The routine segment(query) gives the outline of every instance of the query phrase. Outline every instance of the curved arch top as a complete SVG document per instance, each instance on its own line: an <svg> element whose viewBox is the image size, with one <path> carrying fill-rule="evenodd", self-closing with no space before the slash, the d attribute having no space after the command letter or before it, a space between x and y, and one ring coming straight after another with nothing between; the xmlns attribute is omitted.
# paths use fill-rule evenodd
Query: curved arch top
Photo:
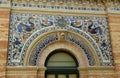
<svg viewBox="0 0 120 78"><path fill-rule="evenodd" d="M34 59L30 59L34 62L32 65L36 65L36 62L38 55L42 50L43 49L49 44L53 43L51 42L61 41L59 40L64 40L68 42L71 42L77 45L83 49L88 58L89 59L94 60L99 59L97 58L101 59L102 57L102 56L101 52L99 48L93 39L86 33L82 31L72 27L68 27L66 26L65 28L51 27L46 28L35 32L28 40L25 44L22 50L22 56L24 53L26 56L27 57L22 57L21 60L26 60L23 58L27 58L27 62L28 60L28 58L35 57ZM91 65L93 65L96 63L92 63L92 61L89 61L90 66ZM103 61L104 60L99 60L101 64L103 62ZM26 65L26 61L24 61L25 66ZM35 48L38 47L39 47L39 49ZM94 56L94 58L92 59L91 58ZM25 54L26 52L28 54ZM28 48L30 49L25 49ZM31 54L32 53L34 54ZM98 57L99 56L101 57Z"/></svg>
<svg viewBox="0 0 120 78"><path fill-rule="evenodd" d="M47 58L46 57L45 65L43 66L50 67L56 66L55 67L57 66L58 67L65 67L63 66L72 67L78 67L78 62L75 56L68 51L69 50L58 49L56 50L55 50L49 54Z"/></svg>
<svg viewBox="0 0 120 78"><path fill-rule="evenodd" d="M45 46L45 50L44 48L43 50L39 55L38 59L37 60L37 66L40 67L42 66L43 68L46 60L46 59L49 55L50 54L54 51L57 50L64 50L68 52L74 56L75 56L77 61L78 61L78 66L83 67L88 67L89 65L88 59L86 55L82 49L83 48L81 48L75 44L71 42L61 41L56 41L58 42L54 42L46 47ZM98 61L95 61L95 63L99 64Z"/></svg>

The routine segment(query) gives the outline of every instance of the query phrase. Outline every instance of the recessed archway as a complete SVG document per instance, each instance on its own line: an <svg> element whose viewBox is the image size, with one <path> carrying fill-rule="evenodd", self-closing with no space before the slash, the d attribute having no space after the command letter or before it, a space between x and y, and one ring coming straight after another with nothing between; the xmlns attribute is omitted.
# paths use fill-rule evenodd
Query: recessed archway
<svg viewBox="0 0 120 78"><path fill-rule="evenodd" d="M53 31L45 33L42 35L36 38L30 45L26 53L27 53L24 61L24 65L35 65L39 66L39 64L43 66L44 66L44 63L46 58L48 54L54 50L62 48L62 49L66 49L70 51L71 53L75 54L78 59L80 60L79 63L80 64L82 64L82 61L84 61L83 64L85 61L88 63L84 63L87 65L81 65L81 66L98 65L99 67L100 63L100 62L96 52L94 48L87 40L88 39L86 39L80 35L79 35L76 33L68 31L63 31L59 30L61 31ZM39 59L42 59L42 61L41 63ZM81 58L82 57L84 57L84 59ZM81 57L79 57L80 54ZM85 59L87 59L87 61L86 61ZM45 55L42 55L43 54ZM46 57L43 57L44 56Z"/></svg>
<svg viewBox="0 0 120 78"><path fill-rule="evenodd" d="M54 52L54 50L58 50L61 49L67 51L71 54L75 56L78 62L78 66L84 67L88 67L89 65L87 57L84 52L81 48L78 48L80 47L75 44L70 42L62 41L56 41L58 42L54 42L46 47L44 49L40 54L37 61L37 66L40 67L44 67L45 65L46 58L50 55L48 54L52 54L50 53Z"/></svg>
<svg viewBox="0 0 120 78"><path fill-rule="evenodd" d="M45 76L45 72L46 68L45 66L47 65L45 65L47 57L49 57L50 54L56 50L62 50L67 51L71 54L77 59L78 63L78 68L88 68L90 66L100 66L100 61L102 60L99 60L99 56L97 54L97 50L95 48L96 44L94 45L93 46L94 42L93 40L93 44L91 44L92 40L92 38L88 35L85 33L81 31L80 30L81 34L76 33L79 31L73 32L75 31L71 31L68 29L69 30L64 29L66 30L55 30L47 31L42 34L39 34L38 30L35 34L34 33L31 37L27 43L26 41L27 46L24 46L23 50L22 48L23 53L26 52L26 55L24 59L24 64L25 66L29 66L34 65L32 66L37 66L40 71L38 71L38 76L46 77ZM81 69L79 72L79 76L80 74ZM83 33L84 35L84 36L82 35ZM28 49L25 48L29 47L28 48ZM88 38L90 39L85 39ZM30 44L29 46L27 45ZM98 46L97 48L99 49ZM42 71L42 76L41 74ZM99 54L99 51L98 52Z"/></svg>
<svg viewBox="0 0 120 78"><path fill-rule="evenodd" d="M78 75L75 75L75 73L72 74L71 77L76 76L78 76L76 77L80 78L80 72L78 68L85 68L89 67L89 63L87 57L82 49L83 48L81 48L74 43L65 41L64 40L62 41L57 41L52 43L45 47L39 55L38 57L37 64L37 65L40 70L41 72L42 70L42 74L45 78L46 74L45 76L45 72L47 69L47 65L44 64L46 64L46 60L49 56L50 58L50 55L55 53L55 51L61 50L66 52L71 55L74 56L77 62L77 65L74 65L77 67L73 70L76 70L76 74ZM54 75L49 75L52 76ZM50 73L49 71L48 73ZM66 76L68 76L67 74Z"/></svg>

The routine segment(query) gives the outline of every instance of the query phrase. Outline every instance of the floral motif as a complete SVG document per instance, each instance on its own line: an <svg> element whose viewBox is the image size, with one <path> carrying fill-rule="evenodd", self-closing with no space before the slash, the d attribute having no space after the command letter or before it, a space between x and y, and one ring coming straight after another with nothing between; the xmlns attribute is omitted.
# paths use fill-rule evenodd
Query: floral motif
<svg viewBox="0 0 120 78"><path fill-rule="evenodd" d="M12 13L11 18L10 30L9 37L9 44L8 61L8 65L23 65L24 58L25 54L26 51L33 39L42 34L45 32L53 30L51 28L53 27L54 30L57 30L56 20L60 18L61 16L46 15L36 14L28 14ZM108 29L107 22L106 18L102 17L97 17L79 16L62 16L62 17L66 17L63 19L68 20L66 21L70 23L68 24L67 22L67 26L66 26L62 29L66 29L68 30L71 31L75 31L77 33L81 33L80 36L81 35L83 34L84 37L90 41L92 45L96 48L95 44L93 42L89 37L90 36L92 38L99 48L104 60L105 59L109 62L105 64L100 64L103 65L113 65L113 61L110 42L109 36L109 32ZM35 32L40 31L39 34L35 34L35 36L33 36ZM98 53L98 56L101 57L100 53ZM44 28L49 28L46 30L44 30ZM86 34L90 35L88 36L85 35L86 32ZM84 32L84 33L83 33L79 32L81 31ZM71 27L70 28L67 29L67 28L67 27ZM99 51L97 48L96 51ZM26 44L27 42L27 46L25 46ZM56 28L54 28L55 26Z"/></svg>

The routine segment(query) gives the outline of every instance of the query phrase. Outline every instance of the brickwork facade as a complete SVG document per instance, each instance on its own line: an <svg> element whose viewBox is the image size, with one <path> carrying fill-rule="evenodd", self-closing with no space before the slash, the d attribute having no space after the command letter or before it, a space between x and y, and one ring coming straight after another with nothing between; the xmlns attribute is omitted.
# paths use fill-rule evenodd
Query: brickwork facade
<svg viewBox="0 0 120 78"><path fill-rule="evenodd" d="M12 1L10 0L2 0L4 1L0 1L0 78L45 78L45 71L48 69L45 67L45 63L46 59L51 52L57 49L60 49L67 50L72 54L75 56L78 61L79 65L77 69L79 72L80 78L120 78L120 11L119 7L120 2L117 0L113 0L115 1L110 3L112 6L109 5L109 0L107 0L106 4L100 0L100 1L95 2L95 7L92 3L94 3L94 0L88 0L88 2L92 4L90 4L90 6L86 3L84 2L87 0L75 0L72 5L70 1L71 0L63 1L58 1L58 5L56 2L55 4L55 0L51 0L52 2L47 4L47 0L43 0L43 2L38 0L36 0L32 2L30 2L30 0L25 1L19 0ZM104 37L96 30L93 35L93 33L84 28L79 28L81 26L84 24L84 26L91 22L89 20L86 24L86 19L90 19L92 20L94 24L102 26L102 24L105 25L109 24L108 25L108 32ZM27 21L31 20L35 20L33 24L33 22L28 22L30 26L31 25L36 25L36 29L31 27L27 26L26 19ZM62 21L63 20L66 21L70 20L70 25L68 21L64 23L62 22L63 24L59 23L61 17L63 17ZM79 24L80 22L84 22L79 26L78 27L78 29L73 26ZM21 23L18 23L22 21L24 25L24 27L20 28ZM99 42L104 42L106 38L106 44L102 43L103 46L99 45L102 44ZM68 28L64 27L64 24L69 25ZM73 19L73 18L78 20L75 22L74 21L69 19ZM41 24L37 24L42 20L43 21ZM58 25L58 27L54 27L53 25ZM39 25L44 26L44 27L38 27ZM81 40L84 44L79 43ZM107 46L107 50L106 50L102 48L106 48ZM112 51L110 46L110 45L112 46ZM104 25L102 29L106 28L104 27ZM110 40L109 38L108 34L109 36L110 34ZM35 57L36 55L37 59L33 57ZM14 32L14 31L18 31L19 32ZM36 18L32 18L32 16L34 17ZM99 22L97 21L95 20L99 20ZM43 28L46 26L47 28ZM19 27L15 26L18 25ZM81 33L82 31L82 34L78 34ZM103 6L105 5L106 7ZM48 20L45 19L47 18ZM47 26L52 26L50 27ZM21 38L20 40L18 39ZM45 46L43 45L46 44ZM41 47L42 44L42 49ZM23 47L22 49L20 48ZM39 48L39 53L38 51ZM86 51L89 50L88 52Z"/></svg>

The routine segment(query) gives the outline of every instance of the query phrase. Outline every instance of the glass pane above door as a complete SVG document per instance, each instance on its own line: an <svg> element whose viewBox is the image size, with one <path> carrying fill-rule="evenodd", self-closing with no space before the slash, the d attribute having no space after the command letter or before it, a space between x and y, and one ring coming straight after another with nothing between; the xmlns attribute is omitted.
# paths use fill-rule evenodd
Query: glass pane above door
<svg viewBox="0 0 120 78"><path fill-rule="evenodd" d="M47 78L55 78L55 74L47 74Z"/></svg>
<svg viewBox="0 0 120 78"><path fill-rule="evenodd" d="M77 75L75 74L69 74L69 78L77 78Z"/></svg>
<svg viewBox="0 0 120 78"><path fill-rule="evenodd" d="M53 66L62 67L67 66L71 66L75 67L76 65L76 63L73 57L66 53L60 52L55 54L54 54L48 59L47 66L50 66L48 67Z"/></svg>
<svg viewBox="0 0 120 78"><path fill-rule="evenodd" d="M58 74L58 78L66 78L66 74Z"/></svg>

